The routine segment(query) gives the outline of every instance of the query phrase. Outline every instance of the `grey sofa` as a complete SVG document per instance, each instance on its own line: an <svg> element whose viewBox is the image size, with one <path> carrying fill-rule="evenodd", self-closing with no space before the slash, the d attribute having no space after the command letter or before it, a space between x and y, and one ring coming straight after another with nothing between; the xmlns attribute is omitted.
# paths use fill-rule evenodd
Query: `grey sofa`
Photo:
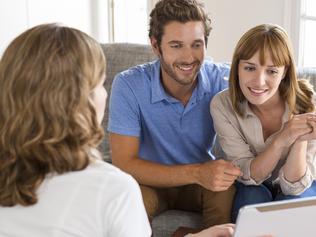
<svg viewBox="0 0 316 237"><path fill-rule="evenodd" d="M107 60L107 69L105 87L110 96L111 90L111 86L114 76L118 73L132 66L153 60L155 57L149 45L143 45L123 43L115 43L111 44L101 44ZM155 237L169 237L178 227L183 226L194 228L199 228L201 225L201 220L202 216L198 213L174 210L170 210L161 214L155 218L152 223L153 235ZM106 131L108 119L108 111L106 108L103 125L106 135L104 140L100 148L106 161L111 162L108 139L108 135ZM299 68L298 73L300 78L305 78L311 81L315 89L316 81L316 68Z"/></svg>

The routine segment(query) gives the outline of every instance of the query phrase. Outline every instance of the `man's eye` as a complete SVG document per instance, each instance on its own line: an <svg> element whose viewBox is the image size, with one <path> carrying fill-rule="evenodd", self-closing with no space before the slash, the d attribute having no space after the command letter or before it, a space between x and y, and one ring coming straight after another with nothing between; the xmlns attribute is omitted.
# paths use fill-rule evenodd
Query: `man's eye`
<svg viewBox="0 0 316 237"><path fill-rule="evenodd" d="M180 48L182 46L178 44L174 44L176 45L171 45L171 48Z"/></svg>
<svg viewBox="0 0 316 237"><path fill-rule="evenodd" d="M203 45L201 43L197 43L192 46L195 48L199 48Z"/></svg>

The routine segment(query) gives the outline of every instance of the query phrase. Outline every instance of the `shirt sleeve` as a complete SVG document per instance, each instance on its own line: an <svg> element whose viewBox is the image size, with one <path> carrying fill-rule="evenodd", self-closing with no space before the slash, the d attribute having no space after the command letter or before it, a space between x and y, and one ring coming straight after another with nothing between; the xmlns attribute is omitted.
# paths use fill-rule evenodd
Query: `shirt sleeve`
<svg viewBox="0 0 316 237"><path fill-rule="evenodd" d="M242 177L237 180L246 185L258 185L271 176L271 174L267 177L262 180L257 182L251 178L250 165L255 156L252 151L244 136L232 107L231 103L229 103L227 98L224 98L225 94L221 93L216 95L211 102L211 107L210 109L214 124L214 127L217 134L217 138L224 153L227 160L232 161L234 165L240 168L243 173Z"/></svg>
<svg viewBox="0 0 316 237"><path fill-rule="evenodd" d="M214 88L216 92L222 91L228 87L228 80L230 68L228 64L223 64L219 63L221 64L212 64L212 66L211 77L215 79L213 80L216 80L216 84L214 83L212 84L213 90Z"/></svg>
<svg viewBox="0 0 316 237"><path fill-rule="evenodd" d="M316 153L316 140L310 140L312 141L308 141L307 152L307 166L306 171L303 177L299 180L293 183L289 182L284 176L284 173L283 168L280 169L279 174L279 180L281 189L283 194L288 195L299 195L303 193L307 189L311 186L315 178L316 174L316 163L315 159Z"/></svg>
<svg viewBox="0 0 316 237"><path fill-rule="evenodd" d="M108 203L104 203L104 208L105 206L108 211L104 214L108 215L104 218L104 237L114 236L117 237L128 237L132 236L145 237L151 237L151 229L145 209L143 203L142 197L139 186L135 180L131 176L123 174L125 177L117 180L114 191L109 189L106 193L108 195L110 191L113 198Z"/></svg>
<svg viewBox="0 0 316 237"><path fill-rule="evenodd" d="M222 69L224 70L221 70L221 83L222 81L220 90L221 91L227 88L228 86L228 82L230 67L228 64L223 64L223 68Z"/></svg>
<svg viewBox="0 0 316 237"><path fill-rule="evenodd" d="M109 110L109 114L108 131L114 133L122 135L139 137L141 128L140 121L139 107L135 96L132 89L128 84L126 78L119 73L114 80L112 86L110 100Z"/></svg>

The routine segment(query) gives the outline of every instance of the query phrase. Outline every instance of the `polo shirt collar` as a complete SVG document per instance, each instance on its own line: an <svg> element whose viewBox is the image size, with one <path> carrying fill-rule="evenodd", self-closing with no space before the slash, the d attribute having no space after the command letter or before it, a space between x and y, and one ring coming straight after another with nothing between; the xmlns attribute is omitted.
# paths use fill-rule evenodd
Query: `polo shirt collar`
<svg viewBox="0 0 316 237"><path fill-rule="evenodd" d="M155 61L153 65L153 70L151 74L151 92L152 96L151 99L151 103L154 103L159 102L163 100L167 100L169 96L167 94L164 89L160 79L160 67L161 69L160 61L158 60Z"/></svg>
<svg viewBox="0 0 316 237"><path fill-rule="evenodd" d="M152 65L154 65L151 77L151 95L152 93L151 103L161 102L159 101L166 100L172 102L178 102L178 100L177 100L166 93L165 89L164 89L160 79L160 71L161 65L159 60L158 60ZM207 78L203 69L203 64L197 76L197 78L198 82L196 87L193 91L192 95L193 97L196 93L196 99L199 100L203 98L205 94L210 92L210 82Z"/></svg>

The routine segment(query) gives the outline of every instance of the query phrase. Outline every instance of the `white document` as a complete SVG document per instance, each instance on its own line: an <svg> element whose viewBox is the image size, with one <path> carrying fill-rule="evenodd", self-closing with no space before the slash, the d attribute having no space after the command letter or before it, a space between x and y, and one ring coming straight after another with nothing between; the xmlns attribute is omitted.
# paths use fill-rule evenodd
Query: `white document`
<svg viewBox="0 0 316 237"><path fill-rule="evenodd" d="M234 237L261 237L265 236L274 237L316 237L316 196L311 198L296 199L294 200L278 201L266 203L251 205L246 206L240 209L237 219Z"/></svg>

